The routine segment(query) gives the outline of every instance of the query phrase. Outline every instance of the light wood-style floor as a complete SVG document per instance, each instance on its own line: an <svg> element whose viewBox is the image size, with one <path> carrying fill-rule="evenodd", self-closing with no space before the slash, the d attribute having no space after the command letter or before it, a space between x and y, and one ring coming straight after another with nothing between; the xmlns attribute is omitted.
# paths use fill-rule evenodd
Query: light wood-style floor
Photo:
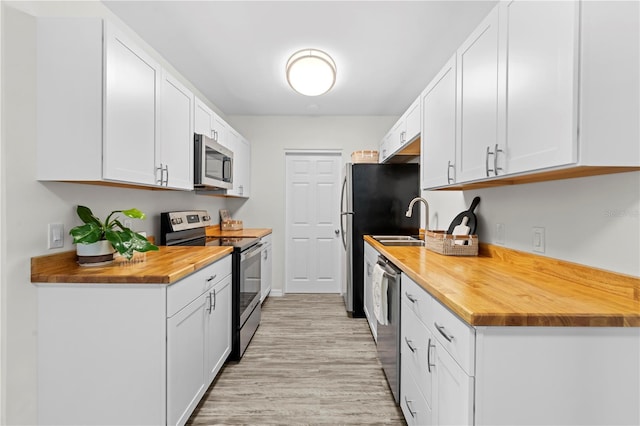
<svg viewBox="0 0 640 426"><path fill-rule="evenodd" d="M405 425L400 408L395 405L376 354L376 348L365 319L347 318L342 299L339 295L305 295L297 294L280 297L270 297L264 302L261 324L240 363L228 362L191 417L188 424L195 425L239 424L351 424L370 424Z"/></svg>

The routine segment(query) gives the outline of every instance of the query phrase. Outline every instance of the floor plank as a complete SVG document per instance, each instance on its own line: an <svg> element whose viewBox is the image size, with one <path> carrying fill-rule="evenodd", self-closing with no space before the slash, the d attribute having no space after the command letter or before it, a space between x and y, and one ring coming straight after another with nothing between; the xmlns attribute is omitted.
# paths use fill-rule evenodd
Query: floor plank
<svg viewBox="0 0 640 426"><path fill-rule="evenodd" d="M376 354L376 349L365 319L353 319L347 317L340 295L295 295L268 298L263 307L261 324L241 361L227 363L218 378L210 388L189 421L190 425L243 424L368 424L405 425L402 414L394 402Z"/></svg>

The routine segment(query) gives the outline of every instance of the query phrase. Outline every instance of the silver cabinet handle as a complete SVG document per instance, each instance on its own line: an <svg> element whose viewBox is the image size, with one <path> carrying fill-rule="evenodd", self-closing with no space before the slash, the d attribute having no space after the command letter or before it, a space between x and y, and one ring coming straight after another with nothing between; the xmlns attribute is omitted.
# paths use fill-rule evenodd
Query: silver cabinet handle
<svg viewBox="0 0 640 426"><path fill-rule="evenodd" d="M434 322L434 325L436 328L440 333L448 342L452 342L452 341L454 338L454 336L449 334L444 331L445 330L444 326L441 326L436 323L438 322Z"/></svg>
<svg viewBox="0 0 640 426"><path fill-rule="evenodd" d="M433 364L431 362L431 349L432 347L435 348L435 345L432 345L431 342L431 338L428 339L427 354L427 362L428 372L431 373L431 368L436 366Z"/></svg>
<svg viewBox="0 0 640 426"><path fill-rule="evenodd" d="M447 170L447 179L448 183L452 183L455 181L455 177L452 178L450 175L450 172L453 167L455 173L455 165L452 165L450 160L448 161Z"/></svg>
<svg viewBox="0 0 640 426"><path fill-rule="evenodd" d="M410 350L411 350L414 354L416 350L416 346L415 348L412 343L413 343L411 339L410 341L407 337L405 337L405 341Z"/></svg>
<svg viewBox="0 0 640 426"><path fill-rule="evenodd" d="M208 301L208 305L206 309L209 314L211 314L212 310L212 297L211 293L208 293L207 296Z"/></svg>
<svg viewBox="0 0 640 426"><path fill-rule="evenodd" d="M414 411L411 403L413 402L412 400L408 400L408 399L405 395L405 402L406 406L412 417L415 417L416 411Z"/></svg>
<svg viewBox="0 0 640 426"><path fill-rule="evenodd" d="M166 175L165 186L168 186L169 176L169 172L168 163L165 167Z"/></svg>
<svg viewBox="0 0 640 426"><path fill-rule="evenodd" d="M418 299L416 298L412 295L407 292L405 292L405 294L407 298L408 299L413 303L415 303Z"/></svg>
<svg viewBox="0 0 640 426"><path fill-rule="evenodd" d="M216 308L217 297L217 293L215 289L213 291L213 310L217 309Z"/></svg>
<svg viewBox="0 0 640 426"><path fill-rule="evenodd" d="M488 177L490 176L490 172L494 172L493 171L492 169L489 169L489 156L494 154L491 151L490 153L490 148L488 145L486 151L485 165L486 173L486 177Z"/></svg>
<svg viewBox="0 0 640 426"><path fill-rule="evenodd" d="M494 155L494 168L493 170L495 175L497 176L499 171L502 171L503 169L498 167L497 163L498 161L498 153L502 153L504 152L503 150L498 148L498 144L495 144Z"/></svg>
<svg viewBox="0 0 640 426"><path fill-rule="evenodd" d="M164 181L163 178L164 174L164 170L163 165L161 162L159 167L156 167L156 172L159 171L160 173L160 178L158 179L156 179L156 183L162 186Z"/></svg>

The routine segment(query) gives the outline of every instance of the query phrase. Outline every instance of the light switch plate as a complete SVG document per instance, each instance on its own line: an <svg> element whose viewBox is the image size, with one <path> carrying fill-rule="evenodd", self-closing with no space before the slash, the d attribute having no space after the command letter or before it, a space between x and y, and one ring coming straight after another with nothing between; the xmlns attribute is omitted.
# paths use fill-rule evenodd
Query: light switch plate
<svg viewBox="0 0 640 426"><path fill-rule="evenodd" d="M64 224L48 224L48 248L51 249L56 248L60 248L64 247Z"/></svg>
<svg viewBox="0 0 640 426"><path fill-rule="evenodd" d="M497 223L496 225L495 242L496 244L503 245L505 244L505 225L502 223Z"/></svg>
<svg viewBox="0 0 640 426"><path fill-rule="evenodd" d="M532 248L534 252L543 253L545 252L545 227L532 227Z"/></svg>

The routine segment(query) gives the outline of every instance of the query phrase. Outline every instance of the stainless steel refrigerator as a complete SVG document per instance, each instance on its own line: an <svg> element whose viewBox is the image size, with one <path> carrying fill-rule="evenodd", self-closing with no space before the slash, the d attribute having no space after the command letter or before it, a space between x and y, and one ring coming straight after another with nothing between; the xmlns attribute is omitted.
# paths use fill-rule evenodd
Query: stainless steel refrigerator
<svg viewBox="0 0 640 426"><path fill-rule="evenodd" d="M342 292L348 314L354 317L364 317L364 235L417 235L419 228L419 215L415 214L410 218L406 217L405 213L411 200L419 195L419 164L357 164L347 163L344 171L341 198L341 229L343 248L342 264L343 268Z"/></svg>

